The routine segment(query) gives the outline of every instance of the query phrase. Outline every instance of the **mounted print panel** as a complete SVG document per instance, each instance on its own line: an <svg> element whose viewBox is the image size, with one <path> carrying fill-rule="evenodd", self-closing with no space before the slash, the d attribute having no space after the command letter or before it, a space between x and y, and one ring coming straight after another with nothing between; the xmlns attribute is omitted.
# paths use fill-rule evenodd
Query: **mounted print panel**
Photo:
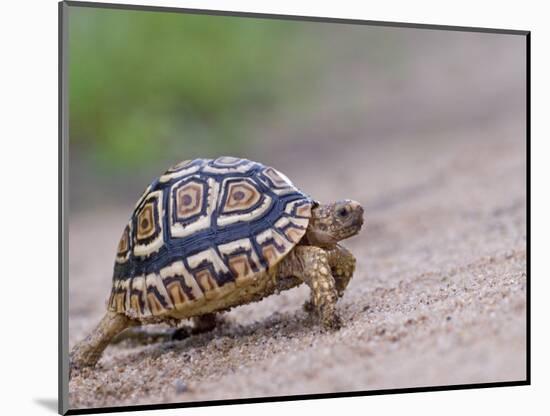
<svg viewBox="0 0 550 416"><path fill-rule="evenodd" d="M528 167L529 32L330 19L62 1L60 7L63 186L62 191L68 237L62 259L60 413L76 413L247 402L364 395L442 389L494 387L529 384Z"/></svg>

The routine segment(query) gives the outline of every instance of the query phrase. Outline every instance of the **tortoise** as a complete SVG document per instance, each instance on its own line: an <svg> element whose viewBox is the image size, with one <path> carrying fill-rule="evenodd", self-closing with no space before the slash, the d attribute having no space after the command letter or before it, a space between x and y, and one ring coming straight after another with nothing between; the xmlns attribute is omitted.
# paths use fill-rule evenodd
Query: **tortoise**
<svg viewBox="0 0 550 416"><path fill-rule="evenodd" d="M363 224L363 209L359 203L351 200L322 204L296 188L284 174L271 167L246 159L225 156L215 159L197 159L180 162L151 183L138 201L118 243L111 290L106 313L92 333L76 345L70 354L71 370L95 365L112 338L127 328L144 324L165 322L172 323L191 318L195 332L210 331L216 326L216 314L305 283L311 290L311 297L304 305L304 309L317 315L324 330L338 330L342 324L336 309L336 302L343 294L355 270L356 258L339 241L358 234Z"/></svg>

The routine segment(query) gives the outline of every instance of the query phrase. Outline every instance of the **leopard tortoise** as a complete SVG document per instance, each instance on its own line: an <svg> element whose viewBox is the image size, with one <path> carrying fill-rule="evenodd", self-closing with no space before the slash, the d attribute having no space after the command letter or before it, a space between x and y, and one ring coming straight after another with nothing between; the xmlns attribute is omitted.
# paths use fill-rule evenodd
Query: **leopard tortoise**
<svg viewBox="0 0 550 416"><path fill-rule="evenodd" d="M346 200L322 205L297 189L287 177L273 168L249 160L226 156L215 159L198 159L182 162L174 166L149 185L137 203L118 245L114 269L112 287L106 314L91 334L75 346L70 355L70 370L95 365L111 339L125 329L137 325L191 319L197 332L213 329L217 312L259 300L270 295L305 283L311 289L311 297L303 307L310 312L316 312L324 329L338 329L341 324L335 305L351 278L355 268L355 258L339 241L357 234L363 223L363 208L356 201Z"/></svg>

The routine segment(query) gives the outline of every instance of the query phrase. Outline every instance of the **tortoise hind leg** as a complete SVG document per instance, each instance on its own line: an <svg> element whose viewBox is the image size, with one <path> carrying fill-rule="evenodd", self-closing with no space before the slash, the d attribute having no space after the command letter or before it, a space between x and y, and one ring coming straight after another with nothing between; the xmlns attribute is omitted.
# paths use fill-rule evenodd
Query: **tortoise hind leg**
<svg viewBox="0 0 550 416"><path fill-rule="evenodd" d="M73 349L70 354L70 371L85 367L93 367L97 363L105 349L113 337L128 327L134 325L138 325L138 322L129 318L123 314L112 312L107 312L94 330L83 340L78 343Z"/></svg>
<svg viewBox="0 0 550 416"><path fill-rule="evenodd" d="M152 329L150 328L146 329L142 327L130 327L113 337L110 343L113 344L117 344L127 340L139 345L146 345L152 343L164 341L169 341L174 330L160 328L162 329Z"/></svg>
<svg viewBox="0 0 550 416"><path fill-rule="evenodd" d="M192 318L193 325L192 329L186 326L178 328L174 331L171 337L172 340L182 340L190 336L212 331L220 321L216 313L207 313L209 314L200 315Z"/></svg>
<svg viewBox="0 0 550 416"><path fill-rule="evenodd" d="M210 313L198 316L191 318L193 326L188 325L184 325L177 328L161 329L146 329L141 327L135 328L129 328L118 334L112 339L111 343L118 343L127 340L131 340L139 344L147 344L153 342L158 342L177 341L185 339L191 336L207 332L213 330L220 321L217 317L216 313Z"/></svg>
<svg viewBox="0 0 550 416"><path fill-rule="evenodd" d="M210 313L202 315L193 318L193 334L197 334L212 331L220 321L216 313Z"/></svg>

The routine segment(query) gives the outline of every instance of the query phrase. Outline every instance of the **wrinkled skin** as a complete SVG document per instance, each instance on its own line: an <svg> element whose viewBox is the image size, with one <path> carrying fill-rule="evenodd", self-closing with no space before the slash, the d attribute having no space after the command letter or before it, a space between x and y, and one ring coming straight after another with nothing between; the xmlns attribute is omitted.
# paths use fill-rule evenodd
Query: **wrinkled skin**
<svg viewBox="0 0 550 416"><path fill-rule="evenodd" d="M341 240L354 236L362 229L364 211L360 204L351 200L344 200L329 204L316 204L312 209L312 215L304 237L285 258L251 285L241 290L237 290L225 298L213 301L191 315L180 316L179 319L192 318L194 325L194 329L180 328L172 335L173 339L180 339L186 336L212 330L216 324L216 313L228 310L233 307L257 301L276 292L289 289L304 283L311 289L310 299L305 303L304 310L317 314L323 328L327 330L335 330L340 328L341 322L336 310L336 302L343 294L354 272L356 261L351 252L339 244ZM76 345L70 355L71 373L81 367L94 366L111 340L125 329L147 323L136 320L119 313L107 312L93 332L85 339ZM172 322L175 316L167 316L166 321ZM164 317L157 317L161 322Z"/></svg>

